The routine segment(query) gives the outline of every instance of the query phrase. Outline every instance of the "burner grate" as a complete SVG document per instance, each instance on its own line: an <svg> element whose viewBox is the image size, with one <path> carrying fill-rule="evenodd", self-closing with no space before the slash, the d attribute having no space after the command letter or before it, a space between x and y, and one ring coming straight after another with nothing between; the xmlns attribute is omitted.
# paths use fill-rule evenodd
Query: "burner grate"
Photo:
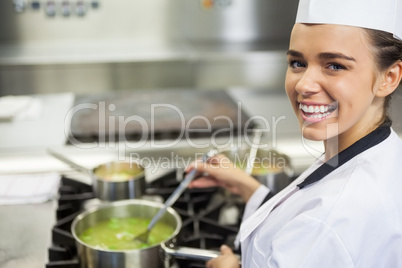
<svg viewBox="0 0 402 268"><path fill-rule="evenodd" d="M206 189L190 189L186 190L173 206L181 217L183 222L181 231L177 238L177 246L191 247L203 249L209 249L218 250L220 245L224 243L233 246L233 242L239 229L240 218L236 219L236 224L222 224L219 219L222 211L228 204L235 204L240 211L239 216L244 208L244 204L236 199L229 197L219 188L208 188ZM85 203L91 200L95 197L91 186L63 176L59 190L58 208L56 212L57 221L52 230L52 245L48 250L49 259L46 268L79 268L80 266L77 255L77 251L74 238L70 231L72 222L77 215L82 211ZM149 196L154 195L159 196L165 201L180 183L176 178L177 171L175 170L168 173L147 185L145 194ZM205 267L205 262L189 260L181 260L177 259L175 262L177 267Z"/></svg>

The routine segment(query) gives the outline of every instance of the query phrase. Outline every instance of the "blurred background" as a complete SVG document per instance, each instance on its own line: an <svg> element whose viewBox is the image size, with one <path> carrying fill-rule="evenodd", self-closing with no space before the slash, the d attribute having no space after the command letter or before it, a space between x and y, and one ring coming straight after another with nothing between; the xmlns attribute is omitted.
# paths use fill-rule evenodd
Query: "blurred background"
<svg viewBox="0 0 402 268"><path fill-rule="evenodd" d="M94 0L79 1L75 0L2 0L0 4L0 95L64 92L96 92L126 89L169 88L181 88L208 89L239 86L269 89L282 88L286 66L285 52L288 45L290 31L294 22L298 0Z"/></svg>
<svg viewBox="0 0 402 268"><path fill-rule="evenodd" d="M295 164L302 170L322 151L306 152L306 141L300 142L299 127L284 90L284 82L287 65L286 54L290 34L296 15L298 0L78 0L1 0L0 8L0 96L29 96L21 99L0 98L0 108L6 108L6 104L20 107L12 112L6 111L0 119L0 149L8 149L6 158L18 148L46 148L50 146L71 145L71 138L84 142L119 141L122 134L126 140L136 141L144 130L136 126L127 126L123 129L99 120L99 114L104 113L104 118L138 115L151 122L150 105L163 103L173 105L181 111L186 119L202 116L211 120L224 114L236 122L237 115L244 115L239 124L229 128L238 130L237 135L254 128L257 124L245 125L250 117L258 116L270 124L267 135L263 135L262 142L277 148L291 156ZM173 139L182 129L172 111L159 113L154 128L159 140ZM398 108L402 98L400 92L394 99L391 109L395 129L400 132L402 124L398 118L402 108ZM95 109L90 109L71 115L71 109L88 103L99 106ZM226 126L217 124L213 130L218 131ZM212 134L206 133L203 137L208 139ZM107 103L101 111L100 103ZM11 166L7 164L0 171Z"/></svg>

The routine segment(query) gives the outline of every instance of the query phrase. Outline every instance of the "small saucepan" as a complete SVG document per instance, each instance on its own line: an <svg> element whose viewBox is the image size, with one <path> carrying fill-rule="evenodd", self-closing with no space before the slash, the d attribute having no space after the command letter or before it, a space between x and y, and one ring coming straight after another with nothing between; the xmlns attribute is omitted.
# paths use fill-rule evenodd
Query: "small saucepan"
<svg viewBox="0 0 402 268"><path fill-rule="evenodd" d="M132 162L112 162L99 165L92 170L93 186L96 197L100 199L100 200L111 201L140 198L145 191L146 182L145 179L145 171L142 165L137 162L130 161Z"/></svg>
<svg viewBox="0 0 402 268"><path fill-rule="evenodd" d="M257 179L260 182L268 187L272 193L276 194L284 188L291 182L294 172L291 163L290 158L286 155L275 150L267 148L262 148L257 150L250 175ZM227 157L239 168L246 170L251 149L249 146L243 145L238 147L234 146L229 148L225 148L219 151Z"/></svg>
<svg viewBox="0 0 402 268"><path fill-rule="evenodd" d="M261 149L257 152L253 167L252 176L265 185L271 190L274 195L290 184L294 173L290 160L288 156L275 150L271 149Z"/></svg>
<svg viewBox="0 0 402 268"><path fill-rule="evenodd" d="M107 221L113 218L146 218L151 219L163 205L158 202L136 199L112 202L88 209L77 216L74 220L71 227L71 231L76 241L79 259L82 268L146 268L170 267L171 256L180 258L205 261L218 256L219 252L210 250L205 250L185 247L175 248L176 237L180 232L182 225L181 218L173 208L169 207L167 211L159 221L171 227L173 231L162 242L139 249L119 250L102 249L84 242L82 236L86 230L101 222Z"/></svg>
<svg viewBox="0 0 402 268"><path fill-rule="evenodd" d="M48 150L49 153L54 157L81 172L90 176L91 180L92 180L93 190L97 198L103 201L112 201L141 198L145 190L146 183L145 174L145 170L139 161L123 162L125 161L119 162L119 161L107 163L99 165L92 169L88 169L74 162L62 155L54 151Z"/></svg>

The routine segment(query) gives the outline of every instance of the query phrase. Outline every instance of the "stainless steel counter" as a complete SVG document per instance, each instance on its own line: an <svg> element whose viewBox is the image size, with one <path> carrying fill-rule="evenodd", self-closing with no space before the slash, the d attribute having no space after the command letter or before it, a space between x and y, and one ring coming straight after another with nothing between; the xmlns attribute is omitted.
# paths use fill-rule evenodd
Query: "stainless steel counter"
<svg viewBox="0 0 402 268"><path fill-rule="evenodd" d="M43 204L27 205L22 205L0 206L0 213L1 217L0 224L0 267L5 268L43 268L47 260L47 248L50 244L51 238L51 230L54 223L55 212L55 206L54 202L50 201Z"/></svg>

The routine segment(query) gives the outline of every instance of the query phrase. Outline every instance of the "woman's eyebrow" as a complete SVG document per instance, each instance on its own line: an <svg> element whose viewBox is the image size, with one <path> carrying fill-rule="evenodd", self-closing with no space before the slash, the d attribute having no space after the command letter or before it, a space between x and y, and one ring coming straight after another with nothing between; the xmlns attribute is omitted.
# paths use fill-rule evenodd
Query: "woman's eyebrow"
<svg viewBox="0 0 402 268"><path fill-rule="evenodd" d="M355 61L356 63L356 60L352 57L347 56L341 53L324 52L319 54L319 58L326 59L343 59L351 61Z"/></svg>
<svg viewBox="0 0 402 268"><path fill-rule="evenodd" d="M288 56L299 57L299 58L303 58L303 54L300 52L293 50L288 50L287 53Z"/></svg>
<svg viewBox="0 0 402 268"><path fill-rule="evenodd" d="M319 54L319 58L326 59L343 59L356 62L355 58L347 56L341 53L333 52L324 52ZM295 57L304 58L303 53L293 50L288 50L287 53L287 55Z"/></svg>

